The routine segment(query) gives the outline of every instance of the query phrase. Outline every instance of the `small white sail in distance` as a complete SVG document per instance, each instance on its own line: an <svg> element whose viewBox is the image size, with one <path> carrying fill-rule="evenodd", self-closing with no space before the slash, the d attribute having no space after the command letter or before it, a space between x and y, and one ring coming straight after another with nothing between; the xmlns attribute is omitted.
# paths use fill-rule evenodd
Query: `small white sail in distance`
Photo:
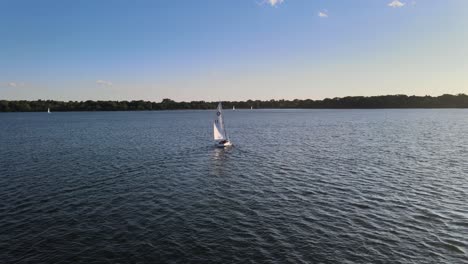
<svg viewBox="0 0 468 264"><path fill-rule="evenodd" d="M49 109L48 107L47 112L50 113L50 108Z"/></svg>
<svg viewBox="0 0 468 264"><path fill-rule="evenodd" d="M221 102L219 102L216 113L216 118L213 125L214 125L214 140L218 141L227 140L229 140L228 139L224 125L223 118L222 110L222 106Z"/></svg>

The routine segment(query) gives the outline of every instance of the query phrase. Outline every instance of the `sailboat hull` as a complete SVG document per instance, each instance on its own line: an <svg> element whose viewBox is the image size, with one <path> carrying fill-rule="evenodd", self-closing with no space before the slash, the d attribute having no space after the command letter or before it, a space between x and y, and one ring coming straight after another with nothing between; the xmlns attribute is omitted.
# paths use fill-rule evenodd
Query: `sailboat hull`
<svg viewBox="0 0 468 264"><path fill-rule="evenodd" d="M229 141L223 143L219 142L216 142L215 145L216 147L221 148L229 147L233 146L231 142Z"/></svg>

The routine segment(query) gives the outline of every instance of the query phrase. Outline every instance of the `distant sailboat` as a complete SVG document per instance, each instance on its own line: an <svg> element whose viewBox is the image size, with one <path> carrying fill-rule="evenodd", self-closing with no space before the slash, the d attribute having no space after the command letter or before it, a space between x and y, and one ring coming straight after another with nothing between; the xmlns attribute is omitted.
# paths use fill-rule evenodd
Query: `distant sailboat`
<svg viewBox="0 0 468 264"><path fill-rule="evenodd" d="M253 110L253 107L251 105L251 110Z"/></svg>
<svg viewBox="0 0 468 264"><path fill-rule="evenodd" d="M48 108L47 111L50 115L51 112L50 111L50 108Z"/></svg>
<svg viewBox="0 0 468 264"><path fill-rule="evenodd" d="M216 118L213 125L214 127L214 135L215 145L222 148L232 146L232 144L229 139L224 125L222 110L222 106L221 102L219 102L216 113Z"/></svg>
<svg viewBox="0 0 468 264"><path fill-rule="evenodd" d="M232 110L235 110L235 106L234 105Z"/></svg>

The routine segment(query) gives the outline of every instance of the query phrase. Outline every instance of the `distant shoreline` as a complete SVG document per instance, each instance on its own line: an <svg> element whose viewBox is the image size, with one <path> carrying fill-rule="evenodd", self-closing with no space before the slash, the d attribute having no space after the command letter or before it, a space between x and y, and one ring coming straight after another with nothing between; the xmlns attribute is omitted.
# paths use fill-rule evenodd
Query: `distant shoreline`
<svg viewBox="0 0 468 264"><path fill-rule="evenodd" d="M236 109L336 109L441 109L468 108L468 95L464 94L452 95L446 94L437 97L427 96L390 95L365 97L359 96L336 98L328 98L321 100L313 100L309 99L301 100L270 100L264 101L258 100L236 101L223 101L223 105L225 109L232 109L234 105ZM176 102L170 99L164 99L160 102L153 102L140 100L136 101L72 101L36 100L0 100L0 112L46 112L49 107L52 112L72 112L95 111L149 111L172 110L204 110L215 109L217 102L196 101L186 102Z"/></svg>

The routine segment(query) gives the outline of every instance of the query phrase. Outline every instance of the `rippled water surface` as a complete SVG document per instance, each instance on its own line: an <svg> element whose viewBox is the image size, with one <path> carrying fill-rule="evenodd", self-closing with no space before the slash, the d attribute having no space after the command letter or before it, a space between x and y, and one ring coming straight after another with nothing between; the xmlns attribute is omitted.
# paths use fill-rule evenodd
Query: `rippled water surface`
<svg viewBox="0 0 468 264"><path fill-rule="evenodd" d="M468 110L243 110L225 112L226 126L236 147L226 150L214 148L211 140L213 111L46 113L0 113L0 263L468 263Z"/></svg>

